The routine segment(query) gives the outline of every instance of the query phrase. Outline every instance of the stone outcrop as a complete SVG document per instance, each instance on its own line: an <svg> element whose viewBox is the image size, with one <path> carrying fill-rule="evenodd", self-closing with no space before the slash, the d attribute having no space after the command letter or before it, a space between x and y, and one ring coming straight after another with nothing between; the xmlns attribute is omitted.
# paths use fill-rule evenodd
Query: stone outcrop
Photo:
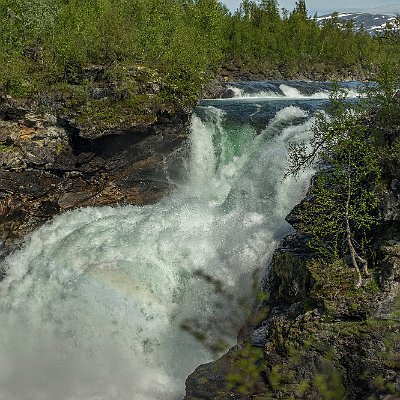
<svg viewBox="0 0 400 400"><path fill-rule="evenodd" d="M344 69L335 71L329 70L325 71L316 69L317 70L308 70L305 68L300 68L301 71L285 71L284 65L281 68L271 69L267 72L260 70L245 70L241 65L231 65L227 64L222 67L219 72L222 81L227 81L231 82L238 81L250 81L273 80L295 80L318 81L365 81L371 79L371 74L360 69L359 70L350 72Z"/></svg>
<svg viewBox="0 0 400 400"><path fill-rule="evenodd" d="M400 226L398 221L400 189L397 183L400 175L395 171L389 178L388 188L382 206L383 221L375 242L377 265L372 276L364 279L363 287L357 291L354 287L354 271L347 266L343 260L327 266L313 258L313 252L308 245L309 237L299 231L286 237L274 254L263 281L261 289L263 293L256 302L246 325L241 331L237 345L217 361L199 367L187 378L185 400L268 399L379 399L392 400L400 398L400 309L399 305L400 285ZM298 228L302 208L307 206L309 199L305 198L288 216L288 221Z"/></svg>
<svg viewBox="0 0 400 400"><path fill-rule="evenodd" d="M390 221L395 221L400 222L400 178L393 178L390 184L389 189L385 195L383 203L383 213L385 220Z"/></svg>
<svg viewBox="0 0 400 400"><path fill-rule="evenodd" d="M122 117L113 119L107 126L91 126L87 121L83 125L76 110L65 108L65 98L24 102L1 96L0 102L0 259L16 247L26 235L56 214L79 207L118 204L129 204L142 205L156 202L172 189L171 176L177 171L185 148L183 144L188 135L189 112L159 108L153 111L153 117L147 122ZM101 82L92 87L97 87L96 97L101 87ZM106 84L102 95L109 95ZM157 90L152 86L149 90Z"/></svg>

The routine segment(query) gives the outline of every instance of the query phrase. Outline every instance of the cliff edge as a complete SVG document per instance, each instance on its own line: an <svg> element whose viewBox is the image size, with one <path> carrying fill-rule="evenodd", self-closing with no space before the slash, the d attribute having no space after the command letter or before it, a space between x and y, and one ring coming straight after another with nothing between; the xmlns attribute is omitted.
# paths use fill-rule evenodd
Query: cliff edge
<svg viewBox="0 0 400 400"><path fill-rule="evenodd" d="M74 84L24 99L17 99L0 95L0 258L5 256L22 242L24 237L56 214L80 207L116 204L131 204L142 205L156 202L172 189L170 175L179 170L184 150L183 144L187 137L191 111L177 107L170 102L160 100L161 81L159 76L148 68L140 66L124 67L122 76L113 74L105 67L94 66L84 70Z"/></svg>
<svg viewBox="0 0 400 400"><path fill-rule="evenodd" d="M347 266L345 260L338 260L327 268L322 268L309 245L309 236L299 230L283 239L266 271L258 298L237 345L217 361L198 367L186 381L186 400L225 399L379 399L392 400L400 398L400 321L399 317L400 269L400 176L399 168L394 168L386 174L387 188L381 207L382 221L375 235L374 244L376 261L371 276L365 279L360 290L354 287L355 271ZM307 206L308 201L304 201L287 216L287 221L299 229L302 208Z"/></svg>

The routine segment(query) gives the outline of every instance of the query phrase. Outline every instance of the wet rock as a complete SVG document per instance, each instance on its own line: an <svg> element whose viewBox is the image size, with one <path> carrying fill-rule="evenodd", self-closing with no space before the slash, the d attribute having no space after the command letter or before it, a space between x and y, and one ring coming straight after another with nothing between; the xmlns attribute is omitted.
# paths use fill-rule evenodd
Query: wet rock
<svg viewBox="0 0 400 400"><path fill-rule="evenodd" d="M128 124L126 120L111 130L100 130L95 127L82 129L73 120L57 114L63 100L53 98L40 99L54 112L40 112L33 103L28 104L5 97L0 102L0 236L3 248L0 252L0 259L24 240L24 236L58 213L80 207L119 204L133 204L142 205L157 202L171 190L169 173L179 166L181 159L176 157L187 136L190 116L185 111L160 113L158 118L144 123ZM102 85L103 68L95 67L85 72L94 80L99 80L98 87ZM108 92L93 89L93 97L106 96ZM150 82L149 91L156 92L160 89Z"/></svg>
<svg viewBox="0 0 400 400"><path fill-rule="evenodd" d="M308 257L304 257L304 252L299 253L296 248L290 248L284 247L277 250L274 254L271 266L273 277L273 281L275 285L279 282L279 286L274 291L274 298L276 298L277 302L285 304L297 301L304 300L311 285L311 277L305 265Z"/></svg>
<svg viewBox="0 0 400 400"><path fill-rule="evenodd" d="M69 209L77 207L81 204L82 204L86 202L95 195L94 193L82 192L73 192L71 193L66 193L62 195L61 196L58 200L58 206L62 209Z"/></svg>
<svg viewBox="0 0 400 400"><path fill-rule="evenodd" d="M387 241L381 245L381 253L383 257L378 277L380 285L385 293L385 298L379 304L374 315L375 317L383 320L391 318L393 311L398 305L398 298L400 291L400 239L398 236L396 240L394 239Z"/></svg>
<svg viewBox="0 0 400 400"><path fill-rule="evenodd" d="M205 99L211 99L220 98L221 94L224 90L223 81L218 77L213 78L215 79L210 79L205 85L202 90L201 97Z"/></svg>
<svg viewBox="0 0 400 400"><path fill-rule="evenodd" d="M222 98L233 98L235 97L235 93L233 89L229 88L227 89L226 89L221 93L219 97Z"/></svg>

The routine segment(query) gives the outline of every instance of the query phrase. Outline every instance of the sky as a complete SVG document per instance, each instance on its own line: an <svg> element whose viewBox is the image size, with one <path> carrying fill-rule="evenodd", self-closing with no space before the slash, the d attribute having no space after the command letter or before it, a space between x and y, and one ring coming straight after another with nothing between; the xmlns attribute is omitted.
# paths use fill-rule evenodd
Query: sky
<svg viewBox="0 0 400 400"><path fill-rule="evenodd" d="M386 13L391 14L396 12L400 13L400 1L392 0L337 0L333 1L319 0L306 0L307 7L311 16L316 12L320 15L335 11L362 11L367 12L369 11L379 13ZM221 0L221 2L227 5L230 10L236 10L242 0ZM278 0L279 6L291 10L294 8L295 0Z"/></svg>

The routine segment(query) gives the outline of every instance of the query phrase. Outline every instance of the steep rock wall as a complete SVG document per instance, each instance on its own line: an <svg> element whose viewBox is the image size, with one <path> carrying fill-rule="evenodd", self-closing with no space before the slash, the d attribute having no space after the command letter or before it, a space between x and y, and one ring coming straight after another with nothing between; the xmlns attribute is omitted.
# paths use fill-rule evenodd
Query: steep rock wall
<svg viewBox="0 0 400 400"><path fill-rule="evenodd" d="M185 400L268 399L398 399L400 394L400 321L399 317L400 273L400 237L398 169L394 169L387 177L388 187L382 206L383 221L376 236L375 246L377 262L372 277L366 278L360 291L354 289L354 272L343 261L335 263L324 270L318 262L312 261L313 252L308 245L309 237L303 233L297 232L286 237L274 254L261 286L261 295L255 304L247 324L241 331L237 345L216 362L200 366L187 380ZM304 200L286 219L296 227L301 207L308 207Z"/></svg>
<svg viewBox="0 0 400 400"><path fill-rule="evenodd" d="M5 256L22 242L24 236L58 213L80 207L119 204L132 204L141 205L155 203L173 189L169 175L178 170L185 151L184 143L188 134L190 110L172 109L166 105L160 104L148 111L152 117L147 120L129 114L129 103L123 111L116 108L115 115L98 125L90 123L89 119L82 122L82 112L67 104L65 95L53 98L17 100L4 96L0 98L0 258ZM101 95L111 105L116 94L110 83L102 82L101 76L95 78L90 101ZM142 81L140 91L152 99L155 86ZM115 99L117 105L122 103Z"/></svg>

